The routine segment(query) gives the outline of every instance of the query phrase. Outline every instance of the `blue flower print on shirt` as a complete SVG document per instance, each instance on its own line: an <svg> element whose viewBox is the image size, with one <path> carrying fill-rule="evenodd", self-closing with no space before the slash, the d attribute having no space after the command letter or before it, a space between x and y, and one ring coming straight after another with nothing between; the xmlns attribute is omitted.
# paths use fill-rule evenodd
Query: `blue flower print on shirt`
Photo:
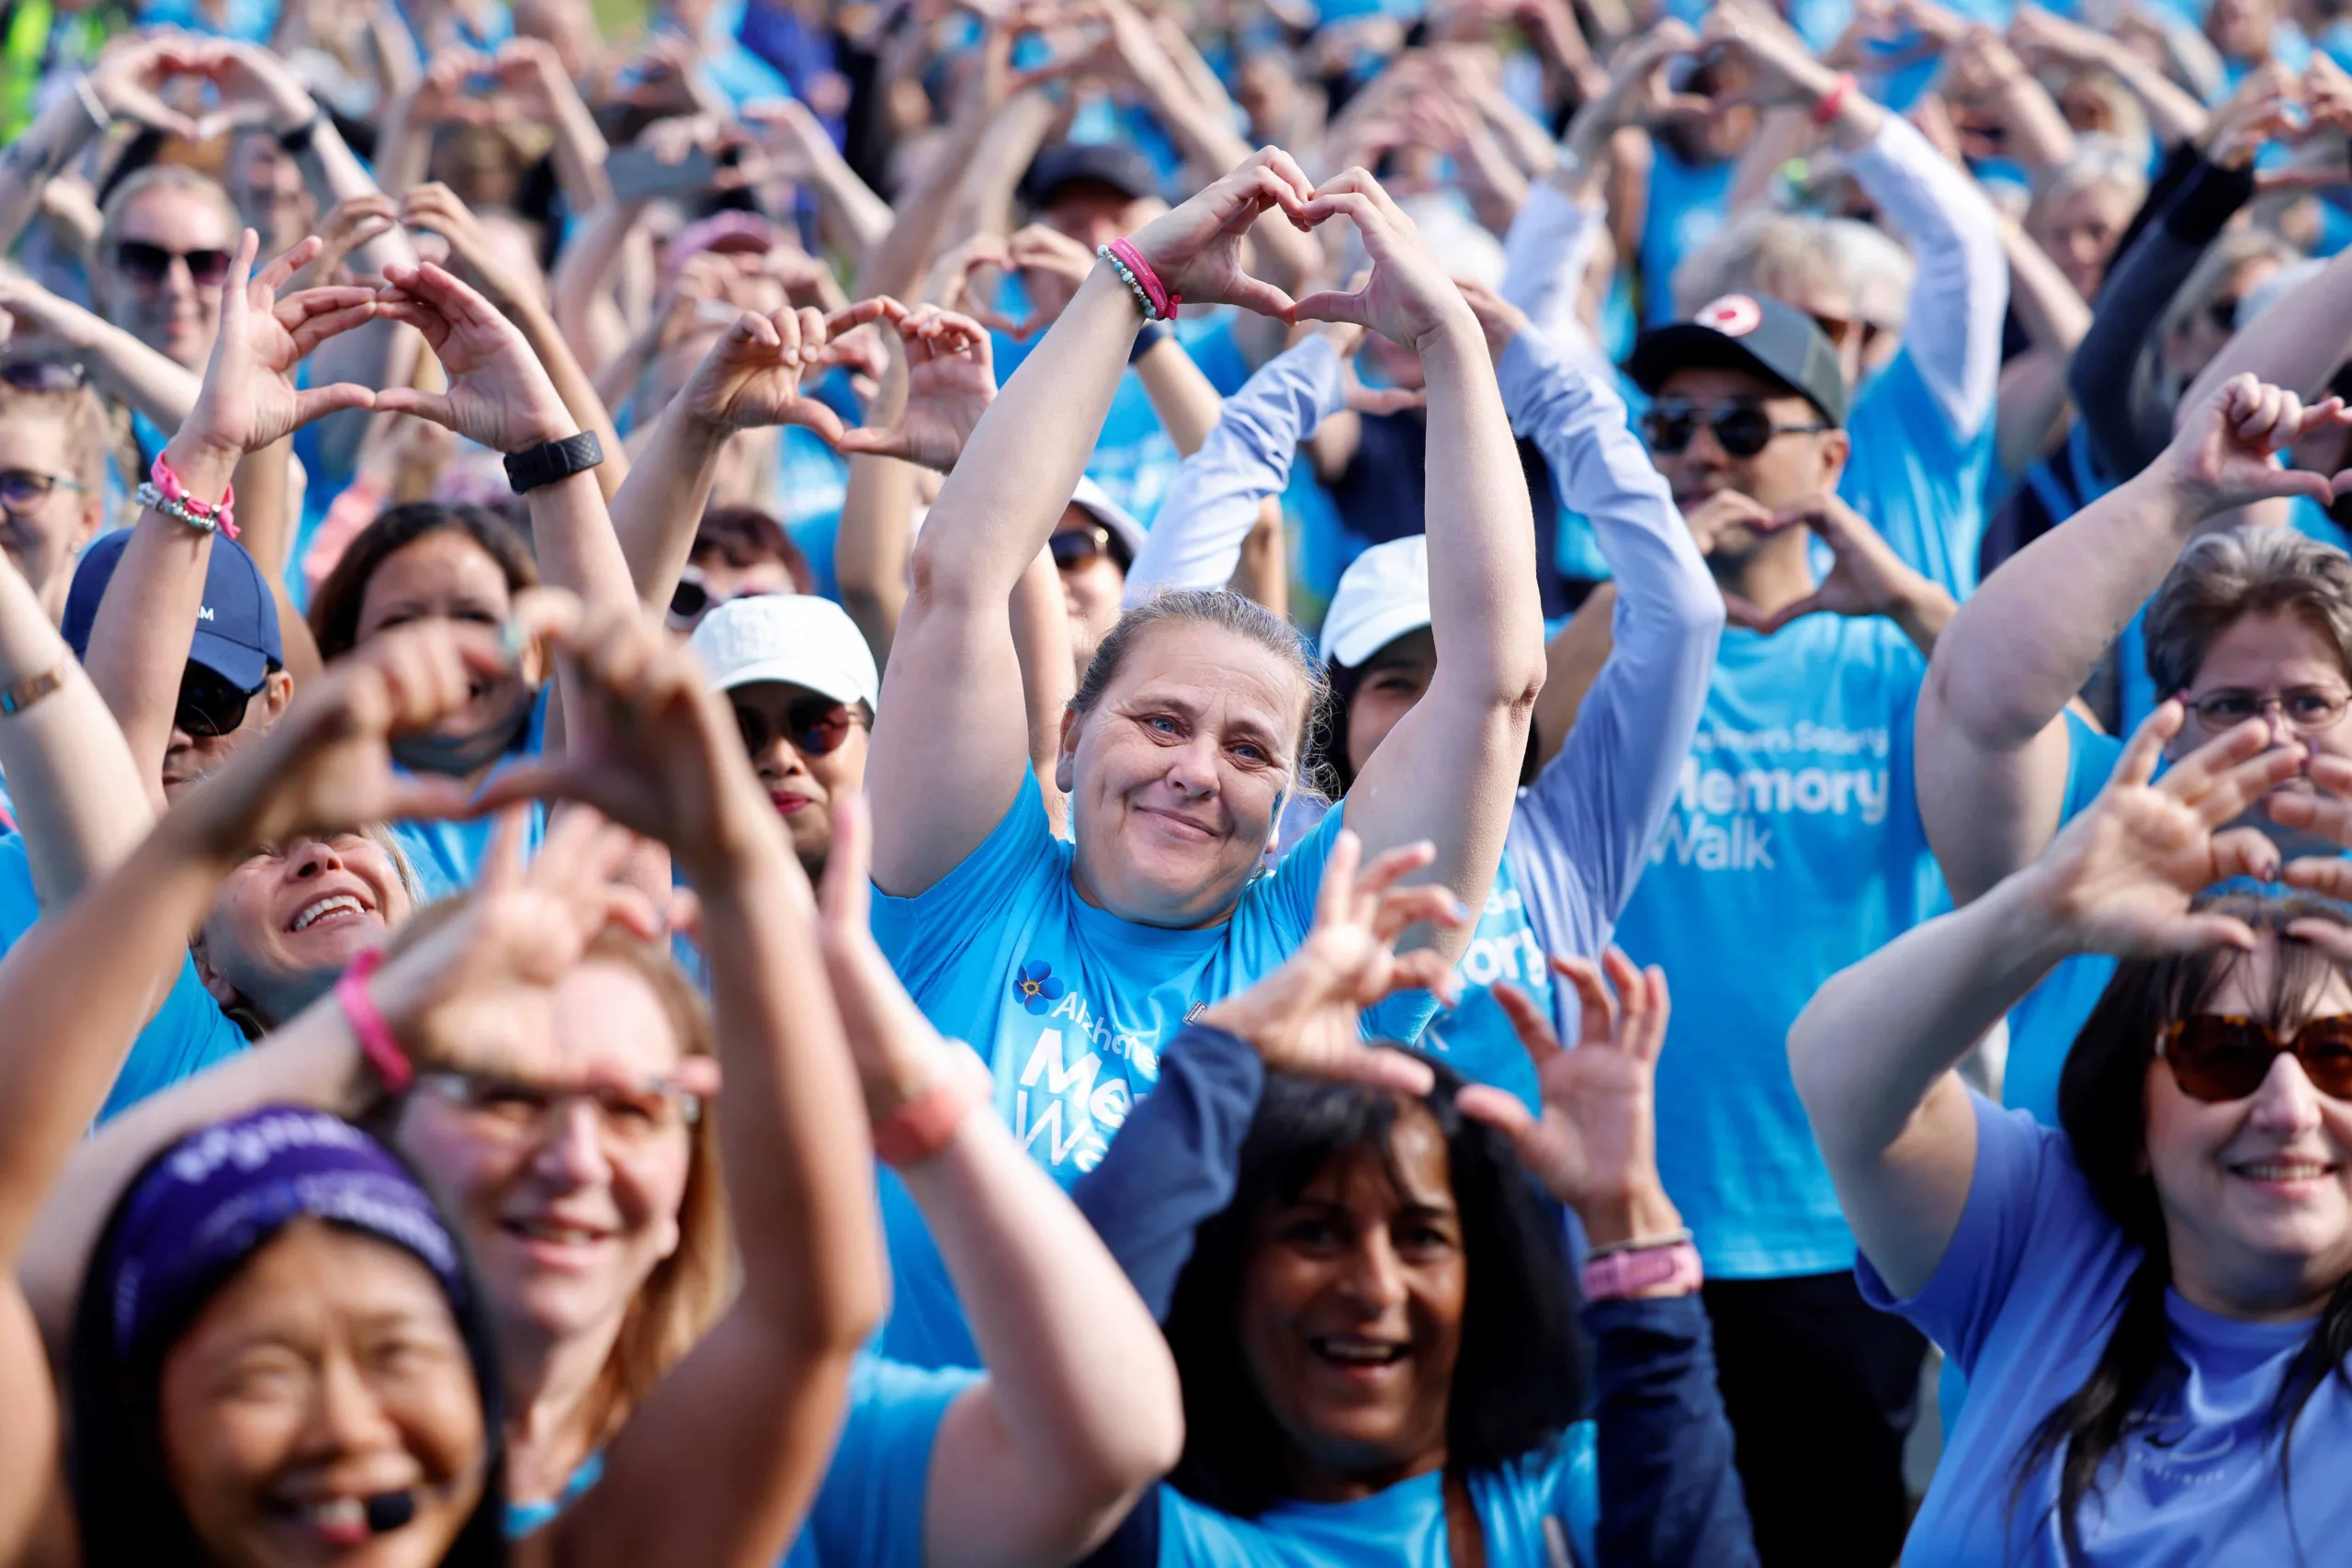
<svg viewBox="0 0 2352 1568"><path fill-rule="evenodd" d="M1032 960L1024 964L1018 972L1012 983L1015 995L1031 1015L1044 1016L1068 990L1066 983L1052 976L1049 966L1046 963Z"/></svg>

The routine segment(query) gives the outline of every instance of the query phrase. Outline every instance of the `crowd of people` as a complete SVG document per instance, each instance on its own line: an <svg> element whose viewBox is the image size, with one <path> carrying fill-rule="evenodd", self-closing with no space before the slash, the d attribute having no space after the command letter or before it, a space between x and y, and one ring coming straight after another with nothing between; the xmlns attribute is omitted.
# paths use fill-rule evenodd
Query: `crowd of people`
<svg viewBox="0 0 2352 1568"><path fill-rule="evenodd" d="M1672 1568L2340 1563L2351 1529L2352 1080L2352 16L2335 0L0 0L0 1567Z"/></svg>

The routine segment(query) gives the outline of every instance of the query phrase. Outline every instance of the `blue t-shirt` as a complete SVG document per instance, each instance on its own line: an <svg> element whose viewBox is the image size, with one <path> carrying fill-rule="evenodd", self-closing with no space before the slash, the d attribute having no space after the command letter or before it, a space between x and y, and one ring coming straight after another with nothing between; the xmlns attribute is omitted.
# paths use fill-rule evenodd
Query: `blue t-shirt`
<svg viewBox="0 0 2352 1568"><path fill-rule="evenodd" d="M2115 973L2117 961L2108 954L2083 954L2063 961L2008 1014L2009 1042L2002 1088L2003 1105L2026 1110L2045 1125L2057 1126L2058 1085L2066 1056L2084 1022ZM2104 787L2122 750L2120 739L2099 733L2069 709L2065 715L2070 749L2068 773L2060 820L2062 826L2087 808Z"/></svg>
<svg viewBox="0 0 2352 1568"><path fill-rule="evenodd" d="M1193 1501L1164 1483L1158 1491L1160 1512L1159 1568L1363 1568L1375 1564L1407 1568L1449 1568L1451 1559L1442 1472L1431 1471L1356 1501L1331 1505L1287 1498L1253 1519L1238 1518ZM1598 1513L1598 1471L1592 1424L1575 1424L1548 1448L1498 1471L1472 1472L1467 1479L1489 1568L1550 1568L1562 1562L1595 1562L1594 1527ZM1564 1558L1550 1536L1565 1527L1574 1559Z"/></svg>
<svg viewBox="0 0 2352 1568"><path fill-rule="evenodd" d="M1158 1082L1159 1051L1182 1028L1189 1012L1246 987L1289 958L1311 927L1317 884L1345 811L1338 807L1274 870L1250 882L1228 921L1201 930L1173 930L1133 923L1085 902L1071 885L1072 845L1053 836L1035 773L1029 773L1002 821L961 863L920 896L906 899L875 892L872 922L877 942L918 1004L941 1032L968 1043L993 1072L996 1107L1016 1139L1066 1189L1097 1163L1136 1100ZM923 1365L978 1363L941 1260L905 1193L886 1177L882 1195L895 1282L892 1314L880 1343L885 1355ZM1367 1016L1367 1031L1408 1042L1418 1039L1434 1004L1425 992L1395 997Z"/></svg>
<svg viewBox="0 0 2352 1568"><path fill-rule="evenodd" d="M1617 928L1617 941L1635 961L1664 965L1674 1004L1657 1079L1659 1165L1668 1190L1693 1231L1710 1278L1775 1278L1844 1270L1854 1247L1790 1074L1785 1042L1790 1026L1823 982L1925 919L1940 886L1917 811L1912 716L1925 660L1892 621L1811 615L1770 637L1727 629L1678 798Z"/></svg>
<svg viewBox="0 0 2352 1568"><path fill-rule="evenodd" d="M1480 919L1453 975L1462 988L1462 1003L1433 1017L1423 1036L1422 1048L1443 1058L1467 1079L1508 1089L1533 1109L1541 1109L1538 1083L1532 1061L1492 989L1497 983L1509 982L1528 992L1545 1019L1555 1016L1554 988L1547 948L1532 923L1510 853L1502 856Z"/></svg>
<svg viewBox="0 0 2352 1568"><path fill-rule="evenodd" d="M779 1562L779 1568L922 1568L927 1495L933 1450L940 1422L954 1400L980 1379L978 1373L958 1370L934 1371L907 1367L865 1353L854 1363L843 1430L802 1529ZM549 1523L604 1476L604 1456L595 1453L574 1471L559 1500L508 1504L504 1531L510 1540L524 1540Z"/></svg>
<svg viewBox="0 0 2352 1568"><path fill-rule="evenodd" d="M1736 164L1733 158L1696 164L1686 162L1664 139L1658 139L1648 179L1647 202L1638 252L1642 322L1649 327L1662 326L1683 319L1676 305L1672 287L1673 271L1684 258L1716 237L1726 220L1730 189Z"/></svg>
<svg viewBox="0 0 2352 1568"><path fill-rule="evenodd" d="M1971 1392L1906 1542L1905 1568L2007 1563L2019 1568L2334 1562L2352 1535L2352 1494L2337 1479L2352 1451L2352 1394L2336 1377L2323 1380L2295 1427L2291 1528L2279 1481L2278 1450L2267 1418L2285 1371L2312 1329L2312 1322L2244 1323L2207 1313L2167 1292L2171 1348L2183 1365L2178 1385L2157 1404L2161 1419L2120 1445L2077 1518L2086 1553L2067 1555L2055 1515L2057 1459L2032 1472L2012 1510L2015 1466L2039 1424L2087 1378L2114 1327L2114 1316L2142 1253L2098 1205L2064 1135L1972 1094L1978 1136L1975 1164L1960 1224L1931 1280L1911 1301L1896 1303L1865 1258L1857 1267L1865 1298L1903 1316L1935 1340L1968 1379Z"/></svg>
<svg viewBox="0 0 2352 1568"><path fill-rule="evenodd" d="M245 1050L248 1041L205 988L191 956L184 958L176 980L154 1018L141 1030L96 1119L101 1123L143 1100ZM12 833L0 838L0 953L14 946L41 917L23 838Z"/></svg>
<svg viewBox="0 0 2352 1568"><path fill-rule="evenodd" d="M1988 416L1972 438L1959 436L1905 348L1863 387L1849 413L1850 454L1838 493L1873 525L1905 561L1955 596L1962 599L1977 586L1980 550L1986 524L1984 495L1996 452L1994 421Z"/></svg>
<svg viewBox="0 0 2352 1568"><path fill-rule="evenodd" d="M495 815L462 819L404 820L390 824L388 829L412 864L422 894L421 905L469 891L476 883L495 829ZM555 689L551 682L534 700L529 721L518 744L499 765L539 754L544 747L548 709ZM548 821L545 803L532 801L526 807L524 853L526 861L537 853Z"/></svg>

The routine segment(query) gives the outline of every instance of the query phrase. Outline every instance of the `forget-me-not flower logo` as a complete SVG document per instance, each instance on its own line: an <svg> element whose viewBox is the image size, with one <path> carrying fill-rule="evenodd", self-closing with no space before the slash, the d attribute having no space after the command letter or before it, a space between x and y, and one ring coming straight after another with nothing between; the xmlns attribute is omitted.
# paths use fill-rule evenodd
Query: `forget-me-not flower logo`
<svg viewBox="0 0 2352 1568"><path fill-rule="evenodd" d="M1067 984L1052 976L1048 964L1039 961L1028 961L1019 969L1012 983L1015 997L1031 1015L1045 1015L1068 990Z"/></svg>

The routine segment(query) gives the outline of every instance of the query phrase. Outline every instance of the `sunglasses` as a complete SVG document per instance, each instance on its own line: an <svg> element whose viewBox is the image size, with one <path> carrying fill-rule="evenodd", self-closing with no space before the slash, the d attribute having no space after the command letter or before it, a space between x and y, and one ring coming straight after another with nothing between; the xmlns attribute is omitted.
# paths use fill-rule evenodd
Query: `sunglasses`
<svg viewBox="0 0 2352 1568"><path fill-rule="evenodd" d="M1780 434L1820 433L1831 428L1822 422L1800 425L1777 425L1761 407L1749 402L1736 402L1705 411L1683 399L1669 399L1657 400L1642 417L1642 431L1653 453L1672 457L1685 451L1703 423L1725 454L1734 458L1750 458L1759 454Z"/></svg>
<svg viewBox="0 0 2352 1568"><path fill-rule="evenodd" d="M2283 1043L2266 1023L2241 1016L2207 1013L2177 1020L2167 1025L2156 1046L2156 1055L2165 1060L2181 1092L2201 1101L2218 1103L2245 1099L2257 1091L2278 1055L2292 1054L2315 1089L2333 1099L2352 1100L2352 1014L2313 1019Z"/></svg>
<svg viewBox="0 0 2352 1568"><path fill-rule="evenodd" d="M53 491L61 489L73 492L85 492L87 487L73 479L23 469L0 469L0 508L12 513L27 512L46 501Z"/></svg>
<svg viewBox="0 0 2352 1568"><path fill-rule="evenodd" d="M146 242L124 241L116 249L116 265L133 283L151 287L161 283L167 276L175 261L185 263L192 281L200 288L216 288L226 278L232 258L229 252L215 248L203 248L179 253Z"/></svg>
<svg viewBox="0 0 2352 1568"><path fill-rule="evenodd" d="M741 704L734 706L735 716L749 756L761 757L780 739L805 758L828 755L841 748L859 721L856 712L848 705L820 696L796 700L787 708L780 729L768 713Z"/></svg>
<svg viewBox="0 0 2352 1568"><path fill-rule="evenodd" d="M243 724L251 699L261 688L241 689L209 668L191 661L185 666L175 717L175 728L192 738L211 738L233 732Z"/></svg>
<svg viewBox="0 0 2352 1568"><path fill-rule="evenodd" d="M1049 537L1048 547L1057 570L1068 570L1081 567L1098 558L1111 554L1112 536L1107 527L1098 523L1085 528L1057 532Z"/></svg>
<svg viewBox="0 0 2352 1568"><path fill-rule="evenodd" d="M81 365L33 358L13 358L0 361L0 380L18 390L35 393L61 394L79 389L85 382L85 372Z"/></svg>

